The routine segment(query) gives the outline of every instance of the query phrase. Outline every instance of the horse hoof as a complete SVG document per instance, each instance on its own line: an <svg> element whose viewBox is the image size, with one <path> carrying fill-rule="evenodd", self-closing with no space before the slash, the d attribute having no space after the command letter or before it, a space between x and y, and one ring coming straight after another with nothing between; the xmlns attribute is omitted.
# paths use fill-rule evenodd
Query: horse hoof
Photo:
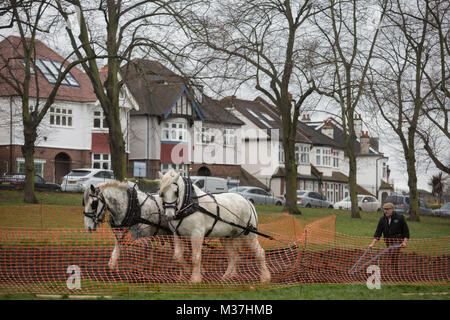
<svg viewBox="0 0 450 320"><path fill-rule="evenodd" d="M265 273L264 272L261 276L261 283L264 283L262 284L270 282L271 278L271 276L269 272Z"/></svg>
<svg viewBox="0 0 450 320"><path fill-rule="evenodd" d="M236 277L236 273L227 273L229 274L224 274L222 278L222 281L228 281Z"/></svg>

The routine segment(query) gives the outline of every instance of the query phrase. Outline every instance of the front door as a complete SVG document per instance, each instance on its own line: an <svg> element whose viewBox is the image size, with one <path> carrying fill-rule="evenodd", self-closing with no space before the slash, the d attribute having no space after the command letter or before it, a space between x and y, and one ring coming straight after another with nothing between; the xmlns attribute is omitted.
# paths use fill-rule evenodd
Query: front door
<svg viewBox="0 0 450 320"><path fill-rule="evenodd" d="M61 184L62 177L69 173L71 169L71 160L70 156L63 152L61 152L55 156L55 183Z"/></svg>

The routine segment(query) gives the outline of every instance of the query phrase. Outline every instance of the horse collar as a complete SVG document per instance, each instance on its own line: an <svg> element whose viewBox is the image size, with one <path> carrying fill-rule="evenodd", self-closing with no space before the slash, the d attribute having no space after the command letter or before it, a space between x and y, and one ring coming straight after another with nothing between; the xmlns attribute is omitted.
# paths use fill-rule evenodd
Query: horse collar
<svg viewBox="0 0 450 320"><path fill-rule="evenodd" d="M192 182L189 178L182 177L184 184L185 188L184 189L183 201L181 206L179 210L177 207L177 211L174 220L177 220L182 219L197 211L198 201ZM177 203L178 201L179 197L178 199L177 197Z"/></svg>
<svg viewBox="0 0 450 320"><path fill-rule="evenodd" d="M159 229L164 229L161 225L161 211L157 202L155 198L151 194L147 194L146 199L141 203L139 203L137 192L135 187L127 189L128 199L128 203L127 210L125 214L125 217L120 224L115 224L111 216L110 223L111 227L116 228L129 228L137 224L143 224L150 225L156 227L154 234L158 233ZM158 213L159 219L158 223L152 222L141 217L141 209L143 205L144 205L148 198L154 201L158 209Z"/></svg>

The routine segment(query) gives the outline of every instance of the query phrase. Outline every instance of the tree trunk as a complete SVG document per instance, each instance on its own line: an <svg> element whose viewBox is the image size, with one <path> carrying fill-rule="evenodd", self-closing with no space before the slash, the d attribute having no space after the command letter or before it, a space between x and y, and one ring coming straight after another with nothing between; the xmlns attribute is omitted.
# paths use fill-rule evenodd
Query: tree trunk
<svg viewBox="0 0 450 320"><path fill-rule="evenodd" d="M26 175L24 185L24 202L29 203L39 203L35 194L34 181L35 170L34 165L34 147L37 135L36 130L32 128L24 122L24 144L21 149L25 160L25 171Z"/></svg>
<svg viewBox="0 0 450 320"><path fill-rule="evenodd" d="M361 218L359 210L358 202L357 197L357 185L356 172L357 168L356 163L356 157L354 153L353 154L349 154L349 189L351 201L351 218Z"/></svg>
<svg viewBox="0 0 450 320"><path fill-rule="evenodd" d="M294 146L288 143L285 147L285 158L286 180L286 208L290 214L296 214L300 215L301 212L297 205L297 166L295 162L295 155Z"/></svg>
<svg viewBox="0 0 450 320"><path fill-rule="evenodd" d="M282 143L285 157L286 191L286 208L290 214L295 214L300 215L301 213L297 205L297 166L295 160L295 151L296 125L297 121L293 121L291 115L291 102L288 97L289 96L288 91L287 81L285 81L285 86L281 91L285 94L282 94L282 99L280 103L280 109L282 117L283 130L282 139Z"/></svg>
<svg viewBox="0 0 450 320"><path fill-rule="evenodd" d="M111 153L111 159L112 169L114 172L116 180L123 181L127 176L126 166L125 159L125 146L124 142L121 128L120 123L120 119L116 119L115 116L112 120L116 123L109 128L109 134Z"/></svg>
<svg viewBox="0 0 450 320"><path fill-rule="evenodd" d="M419 214L419 205L417 187L417 178L415 164L415 151L414 142L410 142L409 147L407 151L407 155L406 159L407 163L408 183L409 189L409 216L408 221L420 221ZM411 138L414 139L414 136Z"/></svg>
<svg viewBox="0 0 450 320"><path fill-rule="evenodd" d="M107 116L109 124L109 134L111 154L111 163L116 179L122 182L127 176L125 157L125 145L120 120L120 100L119 102L120 89L118 75L120 62L118 58L118 50L120 45L117 39L117 32L119 24L119 17L118 12L120 11L119 4L112 0L107 0L108 11L107 50L113 57L108 58L108 76L105 85L107 93L108 101L107 105L103 105L103 110L107 109Z"/></svg>

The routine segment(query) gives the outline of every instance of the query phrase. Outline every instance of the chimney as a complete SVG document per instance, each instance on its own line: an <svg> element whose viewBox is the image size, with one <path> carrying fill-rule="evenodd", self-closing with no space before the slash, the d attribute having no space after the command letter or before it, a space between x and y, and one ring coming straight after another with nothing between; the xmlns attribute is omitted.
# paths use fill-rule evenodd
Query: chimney
<svg viewBox="0 0 450 320"><path fill-rule="evenodd" d="M322 128L321 129L321 133L327 136L332 139L334 139L334 129L332 125L331 124L331 120L324 120L324 124Z"/></svg>
<svg viewBox="0 0 450 320"><path fill-rule="evenodd" d="M363 154L367 154L369 153L370 143L370 138L368 134L368 131L363 131L360 138L360 153Z"/></svg>
<svg viewBox="0 0 450 320"><path fill-rule="evenodd" d="M354 126L355 134L357 139L360 139L362 132L362 122L361 115L359 115L355 113L354 120Z"/></svg>
<svg viewBox="0 0 450 320"><path fill-rule="evenodd" d="M370 146L375 150L378 152L379 152L379 138L374 138L373 136L370 140Z"/></svg>

